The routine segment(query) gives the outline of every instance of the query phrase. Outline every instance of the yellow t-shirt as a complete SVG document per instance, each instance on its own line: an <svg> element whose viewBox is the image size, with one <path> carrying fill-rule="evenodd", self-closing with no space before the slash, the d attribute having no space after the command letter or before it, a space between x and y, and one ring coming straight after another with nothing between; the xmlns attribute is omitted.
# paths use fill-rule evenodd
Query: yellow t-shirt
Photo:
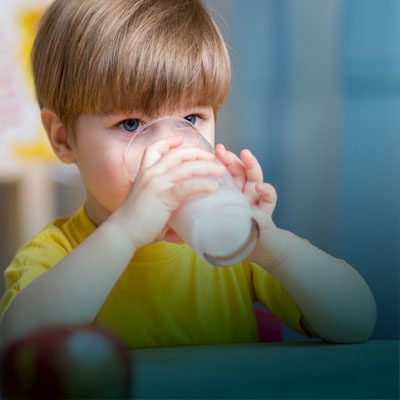
<svg viewBox="0 0 400 400"><path fill-rule="evenodd" d="M301 334L305 335L300 323L301 311L286 290L261 267L247 261L228 267L218 268L205 263L187 244L180 245L163 241L148 245L138 249L96 316L96 322L111 329L123 337L129 348L136 348L223 343L256 342L258 338L257 326L252 303L261 302L287 325ZM56 264L96 229L82 205L72 216L58 219L49 224L34 238L20 248L12 262L5 272L6 290L0 304L0 313L2 317L16 295L33 280Z"/></svg>

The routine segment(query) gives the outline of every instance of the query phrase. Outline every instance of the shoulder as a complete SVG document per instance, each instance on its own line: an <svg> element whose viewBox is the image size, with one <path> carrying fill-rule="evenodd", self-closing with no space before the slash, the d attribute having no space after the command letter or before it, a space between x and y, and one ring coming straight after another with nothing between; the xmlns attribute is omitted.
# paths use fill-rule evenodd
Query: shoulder
<svg viewBox="0 0 400 400"><path fill-rule="evenodd" d="M5 294L0 301L0 319L17 294L26 286L35 279L58 263L86 238L95 228L88 218L82 205L72 216L55 219L48 224L33 238L20 247L16 254L4 273L6 288Z"/></svg>
<svg viewBox="0 0 400 400"><path fill-rule="evenodd" d="M40 268L48 269L57 263L68 254L84 240L86 236L90 234L92 227L88 227L83 205L71 216L56 219L49 223L34 237L20 247L6 272L18 270L23 270L27 267L31 268L40 266Z"/></svg>
<svg viewBox="0 0 400 400"><path fill-rule="evenodd" d="M48 269L56 263L63 257L69 253L73 248L62 228L64 223L68 222L68 218L60 218L50 223L40 232L33 238L21 246L15 255L11 263L5 273L9 273L12 271L20 271L25 270L25 267L43 267L44 269Z"/></svg>

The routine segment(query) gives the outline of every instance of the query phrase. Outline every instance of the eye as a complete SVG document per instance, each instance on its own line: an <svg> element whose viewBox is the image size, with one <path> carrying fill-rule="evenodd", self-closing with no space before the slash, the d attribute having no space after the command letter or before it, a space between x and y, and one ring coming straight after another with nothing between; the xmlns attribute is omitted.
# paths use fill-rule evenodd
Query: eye
<svg viewBox="0 0 400 400"><path fill-rule="evenodd" d="M121 122L120 125L124 130L131 133L136 131L139 127L140 126L140 122L138 119L134 118L130 119L127 119Z"/></svg>
<svg viewBox="0 0 400 400"><path fill-rule="evenodd" d="M192 114L191 115L185 116L184 119L188 120L192 125L196 125L197 119L198 119L198 115Z"/></svg>

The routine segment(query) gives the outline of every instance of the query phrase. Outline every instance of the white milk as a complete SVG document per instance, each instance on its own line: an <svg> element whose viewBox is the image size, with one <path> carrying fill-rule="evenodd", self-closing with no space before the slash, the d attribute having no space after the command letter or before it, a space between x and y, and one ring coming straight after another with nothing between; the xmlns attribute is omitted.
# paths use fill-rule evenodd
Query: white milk
<svg viewBox="0 0 400 400"><path fill-rule="evenodd" d="M195 251L201 257L208 263L221 266L232 265L244 260L253 251L258 239L258 226L254 218L253 213L244 195L235 188L225 186L210 194L196 196L184 203L172 216L169 224Z"/></svg>

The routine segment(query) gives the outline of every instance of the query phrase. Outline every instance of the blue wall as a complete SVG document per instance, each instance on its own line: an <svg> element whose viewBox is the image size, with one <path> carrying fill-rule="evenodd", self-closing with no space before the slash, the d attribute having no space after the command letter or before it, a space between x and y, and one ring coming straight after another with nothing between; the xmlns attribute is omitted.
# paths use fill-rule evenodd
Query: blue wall
<svg viewBox="0 0 400 400"><path fill-rule="evenodd" d="M347 0L344 4L340 38L342 60L340 72L343 78L342 103L343 110L340 149L341 155L339 189L341 196L338 210L339 221L337 235L338 248L349 261L361 266L363 275L368 281L376 297L378 308L378 319L375 334L377 338L399 338L399 268L400 146L400 2L396 0L385 0L378 2L371 0Z"/></svg>
<svg viewBox="0 0 400 400"><path fill-rule="evenodd" d="M371 287L378 304L378 319L373 338L399 338L399 274L400 94L400 2L396 0L245 0L213 0L210 4L230 47L234 74L232 92L217 122L217 141L223 142L238 154L241 148L250 147L262 163L265 179L277 187L278 203L274 216L278 225L308 239L331 254L344 259L359 271ZM284 331L286 340L304 340L288 329Z"/></svg>

